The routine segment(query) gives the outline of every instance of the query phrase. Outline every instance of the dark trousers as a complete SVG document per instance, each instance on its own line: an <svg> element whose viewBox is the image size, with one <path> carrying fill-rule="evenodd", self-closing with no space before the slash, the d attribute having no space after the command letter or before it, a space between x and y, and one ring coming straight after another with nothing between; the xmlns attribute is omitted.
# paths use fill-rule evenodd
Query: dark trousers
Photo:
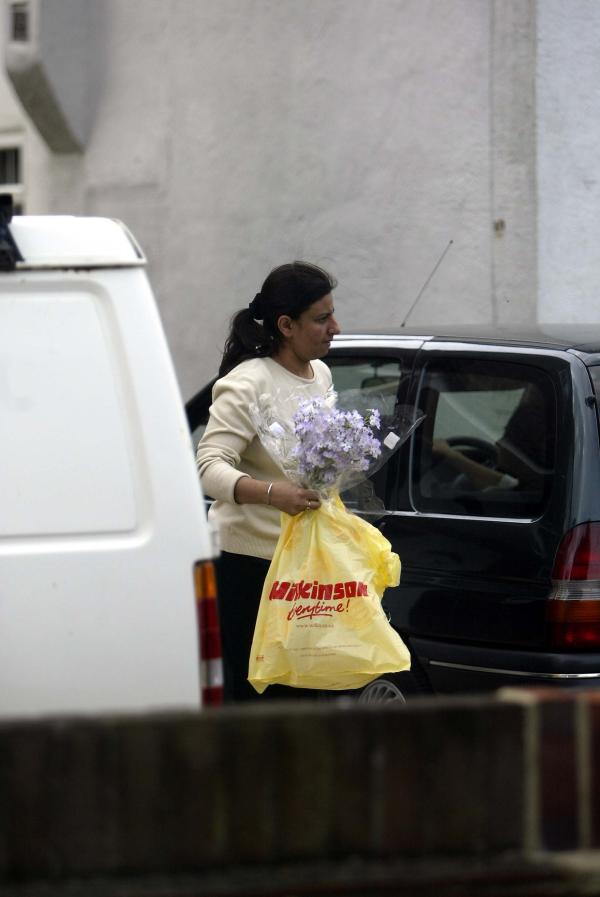
<svg viewBox="0 0 600 897"><path fill-rule="evenodd" d="M259 695L247 680L249 659L254 630L263 584L270 565L269 561L259 558L223 552L217 562L218 603L223 654L224 676L224 696L227 703L246 701L282 700L302 698L317 699L320 693L316 690L295 688L279 685L269 685L263 694Z"/></svg>

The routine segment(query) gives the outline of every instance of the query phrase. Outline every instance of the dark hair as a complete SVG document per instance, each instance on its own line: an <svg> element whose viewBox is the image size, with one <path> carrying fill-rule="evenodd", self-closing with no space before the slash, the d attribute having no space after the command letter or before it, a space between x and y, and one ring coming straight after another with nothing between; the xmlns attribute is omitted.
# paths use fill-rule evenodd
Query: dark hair
<svg viewBox="0 0 600 897"><path fill-rule="evenodd" d="M237 312L232 319L218 375L223 376L242 361L255 357L271 356L277 350L282 338L277 323L280 316L285 315L297 320L307 308L331 292L337 284L335 278L317 266L306 262L297 261L277 267L269 273L260 290L248 307Z"/></svg>

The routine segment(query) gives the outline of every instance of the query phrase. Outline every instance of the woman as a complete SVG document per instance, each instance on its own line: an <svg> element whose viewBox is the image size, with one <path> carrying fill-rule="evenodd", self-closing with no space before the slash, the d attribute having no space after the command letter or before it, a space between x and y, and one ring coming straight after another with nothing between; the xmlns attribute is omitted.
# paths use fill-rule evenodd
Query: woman
<svg viewBox="0 0 600 897"><path fill-rule="evenodd" d="M217 569L225 677L225 700L233 701L300 696L300 690L273 685L260 697L247 681L250 650L262 588L280 532L280 511L292 515L316 510L320 505L318 492L292 484L262 446L248 409L261 395L270 395L279 416L291 416L300 397L324 396L331 385L331 373L320 359L327 354L333 336L341 331L334 317L332 292L337 282L321 268L304 262L295 262L274 268L251 303L234 316L214 390L209 422L198 447L197 462L205 493L216 499L209 513L219 530L222 552Z"/></svg>

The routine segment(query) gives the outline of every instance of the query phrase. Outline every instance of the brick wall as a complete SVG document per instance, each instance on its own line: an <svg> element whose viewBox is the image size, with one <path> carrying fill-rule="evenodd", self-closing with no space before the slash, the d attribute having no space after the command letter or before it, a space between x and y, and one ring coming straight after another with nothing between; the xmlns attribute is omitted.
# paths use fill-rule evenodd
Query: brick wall
<svg viewBox="0 0 600 897"><path fill-rule="evenodd" d="M600 698L597 693L508 690L494 697L420 700L401 708L314 703L252 707L181 715L19 722L0 725L0 894L12 897L182 895L224 895L375 894L438 895L600 893L589 889L600 875L595 849L600 845Z"/></svg>

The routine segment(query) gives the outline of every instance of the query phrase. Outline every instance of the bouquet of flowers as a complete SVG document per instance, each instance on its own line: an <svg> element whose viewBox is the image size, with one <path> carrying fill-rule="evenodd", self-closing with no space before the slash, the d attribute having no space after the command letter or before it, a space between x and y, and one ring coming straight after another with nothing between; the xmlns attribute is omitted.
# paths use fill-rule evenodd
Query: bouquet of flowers
<svg viewBox="0 0 600 897"><path fill-rule="evenodd" d="M350 401L361 401L356 391L347 391L341 403L337 393L332 389L326 397L299 398L291 418L285 421L276 415L276 405L270 396L262 395L250 410L260 440L289 479L307 488L315 489L325 499L353 488L375 473L407 439L425 417L419 410L400 405L383 423L381 412L375 407L359 409L347 407ZM371 489L369 507L373 506L373 494Z"/></svg>

